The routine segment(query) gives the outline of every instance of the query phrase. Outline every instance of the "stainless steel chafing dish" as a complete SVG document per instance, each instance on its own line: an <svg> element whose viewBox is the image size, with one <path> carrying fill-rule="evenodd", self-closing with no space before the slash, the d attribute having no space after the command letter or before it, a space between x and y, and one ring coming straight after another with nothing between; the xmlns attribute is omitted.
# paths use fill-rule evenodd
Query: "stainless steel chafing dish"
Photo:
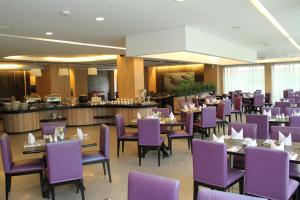
<svg viewBox="0 0 300 200"><path fill-rule="evenodd" d="M41 101L41 97L40 96L36 94L31 94L33 95L28 95L24 96L25 102L28 103L36 103Z"/></svg>
<svg viewBox="0 0 300 200"><path fill-rule="evenodd" d="M62 100L62 97L60 95L56 94L51 94L44 97L44 99L45 103L50 104L61 104Z"/></svg>

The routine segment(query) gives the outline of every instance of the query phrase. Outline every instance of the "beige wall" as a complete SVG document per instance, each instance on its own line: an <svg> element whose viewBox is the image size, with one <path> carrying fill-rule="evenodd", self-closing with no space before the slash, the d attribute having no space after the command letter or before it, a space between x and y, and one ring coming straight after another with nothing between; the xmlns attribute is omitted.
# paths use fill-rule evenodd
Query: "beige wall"
<svg viewBox="0 0 300 200"><path fill-rule="evenodd" d="M220 66L208 64L205 64L204 67L204 83L207 84L209 83L214 85L216 88L216 93L219 94L223 92L223 68Z"/></svg>
<svg viewBox="0 0 300 200"><path fill-rule="evenodd" d="M265 74L265 92L272 93L272 73L271 64L267 63L269 64L265 64L264 66Z"/></svg>

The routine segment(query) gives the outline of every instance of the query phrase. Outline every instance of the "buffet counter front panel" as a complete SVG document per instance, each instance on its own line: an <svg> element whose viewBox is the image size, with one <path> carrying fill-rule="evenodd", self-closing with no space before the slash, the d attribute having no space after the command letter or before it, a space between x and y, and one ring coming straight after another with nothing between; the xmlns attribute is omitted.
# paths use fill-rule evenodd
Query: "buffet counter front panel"
<svg viewBox="0 0 300 200"><path fill-rule="evenodd" d="M46 108L31 110L23 110L11 111L5 110L1 111L3 119L4 132L9 133L24 133L41 129L41 125L46 121L51 121L62 120L66 121L67 126L80 126L95 125L99 124L106 123L114 124L115 121L114 116L120 113L124 115L125 125L129 125L132 120L136 118L138 111L141 115L145 116L152 113L152 109L156 107L156 104L152 104L142 105L101 105L93 106L89 105L67 106L60 106L52 108ZM55 114L55 119L51 119L49 118Z"/></svg>

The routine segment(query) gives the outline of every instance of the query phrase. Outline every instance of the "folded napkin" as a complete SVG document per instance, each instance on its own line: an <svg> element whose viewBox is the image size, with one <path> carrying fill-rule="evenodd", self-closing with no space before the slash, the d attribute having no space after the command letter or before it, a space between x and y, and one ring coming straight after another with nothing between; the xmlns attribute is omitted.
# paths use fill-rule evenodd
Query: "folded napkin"
<svg viewBox="0 0 300 200"><path fill-rule="evenodd" d="M237 152L242 148L239 146L233 146L227 149L227 150L231 152Z"/></svg>
<svg viewBox="0 0 300 200"><path fill-rule="evenodd" d="M268 111L264 110L263 113L263 115L271 116L272 114L271 115L271 110Z"/></svg>
<svg viewBox="0 0 300 200"><path fill-rule="evenodd" d="M294 152L289 152L289 159L292 160L296 160L298 156L298 154Z"/></svg>
<svg viewBox="0 0 300 200"><path fill-rule="evenodd" d="M58 136L59 134L58 128L55 128L54 135L54 136Z"/></svg>
<svg viewBox="0 0 300 200"><path fill-rule="evenodd" d="M188 107L185 103L184 108L184 110L188 110Z"/></svg>
<svg viewBox="0 0 300 200"><path fill-rule="evenodd" d="M276 140L268 139L267 139L262 143L266 144L270 144Z"/></svg>
<svg viewBox="0 0 300 200"><path fill-rule="evenodd" d="M206 106L206 104L203 104L203 108L207 107Z"/></svg>
<svg viewBox="0 0 300 200"><path fill-rule="evenodd" d="M270 148L274 150L284 151L284 143L282 143L278 146L273 142L271 142Z"/></svg>
<svg viewBox="0 0 300 200"><path fill-rule="evenodd" d="M224 143L224 136L221 136L219 139L214 133L213 136L213 141L216 142L220 143Z"/></svg>
<svg viewBox="0 0 300 200"><path fill-rule="evenodd" d="M175 119L175 117L172 111L169 116L170 119L173 120Z"/></svg>
<svg viewBox="0 0 300 200"><path fill-rule="evenodd" d="M294 117L295 116L300 116L300 110L298 113L295 109L293 112Z"/></svg>
<svg viewBox="0 0 300 200"><path fill-rule="evenodd" d="M137 115L137 119L141 119L142 117L140 113L138 111Z"/></svg>
<svg viewBox="0 0 300 200"><path fill-rule="evenodd" d="M279 131L278 134L278 139L280 143L284 143L284 145L291 146L292 145L291 132L287 137Z"/></svg>
<svg viewBox="0 0 300 200"><path fill-rule="evenodd" d="M195 104L191 104L189 105L190 109L194 109L195 108Z"/></svg>
<svg viewBox="0 0 300 200"><path fill-rule="evenodd" d="M35 136L31 133L29 133L28 136L28 144L32 144L31 145L35 143Z"/></svg>
<svg viewBox="0 0 300 200"><path fill-rule="evenodd" d="M245 138L242 143L243 144L250 147L256 147L257 145L257 141L254 139L249 138Z"/></svg>
<svg viewBox="0 0 300 200"><path fill-rule="evenodd" d="M231 139L243 139L243 129L242 129L238 132L233 128L231 128Z"/></svg>
<svg viewBox="0 0 300 200"><path fill-rule="evenodd" d="M84 139L83 138L83 132L81 128L77 128L77 135L80 140Z"/></svg>

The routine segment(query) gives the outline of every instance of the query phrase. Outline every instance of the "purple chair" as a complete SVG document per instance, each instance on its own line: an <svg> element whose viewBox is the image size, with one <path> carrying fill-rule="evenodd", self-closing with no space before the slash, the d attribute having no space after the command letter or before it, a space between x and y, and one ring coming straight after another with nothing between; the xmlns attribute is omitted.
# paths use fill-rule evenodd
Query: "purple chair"
<svg viewBox="0 0 300 200"><path fill-rule="evenodd" d="M53 143L49 143L46 145L47 159L47 176L50 192L51 190L51 196L53 200L55 199L55 193L54 186L70 183L74 183L80 190L82 199L85 199L84 195L83 182L82 161L81 144L81 140L68 140L70 141L65 141Z"/></svg>
<svg viewBox="0 0 300 200"><path fill-rule="evenodd" d="M216 124L216 107L212 106L214 107L203 107L201 111L201 121L197 122L194 123L194 127L201 133L202 133L202 139L204 139L204 135L209 136L208 134L210 134L210 130L212 127L215 134L216 132L216 128L215 130Z"/></svg>
<svg viewBox="0 0 300 200"><path fill-rule="evenodd" d="M202 188L198 194L198 196L197 200L267 200L267 199L242 195L232 193L224 192Z"/></svg>
<svg viewBox="0 0 300 200"><path fill-rule="evenodd" d="M120 142L122 142L122 152L124 152L124 145L125 141L136 141L138 140L137 133L133 132L125 132L125 126L124 119L122 114L117 114L116 116L115 114L116 125L117 143L117 156L119 157Z"/></svg>
<svg viewBox="0 0 300 200"><path fill-rule="evenodd" d="M254 95L258 95L262 94L262 90L258 89L254 91Z"/></svg>
<svg viewBox="0 0 300 200"><path fill-rule="evenodd" d="M209 141L201 140L197 140L193 139L193 166L194 188L194 200L196 200L198 191L198 185L208 187L213 189L225 191L239 181L240 193L243 194L243 179L244 175L243 171L237 169L229 168L228 170L227 159L227 150L225 144Z"/></svg>
<svg viewBox="0 0 300 200"><path fill-rule="evenodd" d="M134 171L130 172L129 171L128 182L128 200L179 200L179 190L180 182L177 180L175 180L163 177L148 174Z"/></svg>
<svg viewBox="0 0 300 200"><path fill-rule="evenodd" d="M161 113L161 117L165 118L169 118L170 113L170 109L168 108L154 108L153 107L152 112L156 113L159 112ZM169 131L166 126L162 126L164 127L161 127L161 133L163 134L167 134Z"/></svg>
<svg viewBox="0 0 300 200"><path fill-rule="evenodd" d="M225 124L228 124L227 120L226 122L225 109L225 104L221 102L221 103L218 104L217 109L216 118L216 122L218 126L218 133L219 131L219 126L221 125L223 128L223 134L225 134Z"/></svg>
<svg viewBox="0 0 300 200"><path fill-rule="evenodd" d="M287 114L286 113L286 108L289 107L290 107L290 102L275 102L275 107L280 107L280 109L281 113Z"/></svg>
<svg viewBox="0 0 300 200"><path fill-rule="evenodd" d="M245 193L251 195L271 199L275 199L286 200L290 199L293 194L297 195L297 190L299 183L289 178L289 160L287 152L274 150L263 148L259 148L247 147L245 151L245 165L246 163L245 172Z"/></svg>
<svg viewBox="0 0 300 200"><path fill-rule="evenodd" d="M242 96L238 96L236 97L235 98L234 104L234 108L235 109L231 110L231 113L235 114L235 118L237 122L237 117L238 113L240 116L240 120L242 123Z"/></svg>
<svg viewBox="0 0 300 200"><path fill-rule="evenodd" d="M191 144L192 146L192 140L194 135L193 130L193 121L194 121L193 117L193 113L192 112L188 112L190 113L187 113L185 125L185 130L171 131L168 135L168 144L170 152L170 155L172 155L172 140L175 139L187 139L188 143L188 149L191 149L192 152Z"/></svg>
<svg viewBox="0 0 300 200"><path fill-rule="evenodd" d="M246 123L250 123L258 125L257 126L257 139L268 139L269 137L269 124L268 117L267 115L263 115L249 114L250 115L246 115Z"/></svg>
<svg viewBox="0 0 300 200"><path fill-rule="evenodd" d="M283 90L283 96L284 98L288 98L293 92L293 89L285 89L287 90Z"/></svg>
<svg viewBox="0 0 300 200"><path fill-rule="evenodd" d="M286 115L289 116L293 116L294 112L300 113L300 108L293 108L289 107L287 108L286 109Z"/></svg>
<svg viewBox="0 0 300 200"><path fill-rule="evenodd" d="M278 126L272 126L271 129L271 139L273 139L278 140L279 130L283 135L288 136L290 133L291 135L293 143L294 142L300 142L300 127ZM290 167L289 171L290 177L300 182L300 168L299 164L294 163L290 163Z"/></svg>
<svg viewBox="0 0 300 200"><path fill-rule="evenodd" d="M289 117L289 126L294 127L300 127L300 116L293 116Z"/></svg>
<svg viewBox="0 0 300 200"><path fill-rule="evenodd" d="M104 124L103 123L100 127L100 135L99 140L100 138L99 145L99 150L93 151L86 151L82 153L82 161L83 165L88 165L93 164L102 163L103 167L104 174L106 177L106 167L107 167L108 174L110 183L111 181L110 161L110 137L109 128L109 127Z"/></svg>
<svg viewBox="0 0 300 200"><path fill-rule="evenodd" d="M223 100L220 102L224 103L224 111L225 117L229 117L229 122L231 122L231 113L232 109L231 104L231 100Z"/></svg>
<svg viewBox="0 0 300 200"><path fill-rule="evenodd" d="M269 112L271 109L271 115L274 116L281 114L280 109L280 107L264 107L263 109L262 107L262 112L261 113L262 115L264 111Z"/></svg>
<svg viewBox="0 0 300 200"><path fill-rule="evenodd" d="M60 127L64 127L64 131L66 134L66 122L64 121L58 121L56 122L46 122L42 123L41 130L42 128L42 135L53 135L55 131L55 129Z"/></svg>
<svg viewBox="0 0 300 200"><path fill-rule="evenodd" d="M8 200L8 196L10 191L11 191L11 177L16 176L34 174L39 174L40 176L41 191L43 196L43 175L44 165L42 161L42 159L32 159L17 161L13 161L12 153L11 149L11 145L9 137L6 133L3 133L0 140L3 164L3 168L5 175L6 198L6 200Z"/></svg>
<svg viewBox="0 0 300 200"><path fill-rule="evenodd" d="M169 113L173 112L173 107L170 105L166 105L166 109L167 107L169 109Z"/></svg>
<svg viewBox="0 0 300 200"><path fill-rule="evenodd" d="M258 112L261 113L261 109L264 105L264 95L262 94L256 94L255 93L254 98L252 109L254 112Z"/></svg>
<svg viewBox="0 0 300 200"><path fill-rule="evenodd" d="M272 106L272 94L270 93L265 93L265 101L264 105L267 106Z"/></svg>
<svg viewBox="0 0 300 200"><path fill-rule="evenodd" d="M139 162L139 166L141 166L141 161L142 153L143 151L143 158L145 154L145 150L150 149L157 149L158 155L158 166L160 166L160 151L162 151L163 153L163 159L165 156L164 151L165 152L164 146L165 147L163 138L160 137L160 123L159 119L142 119L138 120L138 150Z"/></svg>
<svg viewBox="0 0 300 200"><path fill-rule="evenodd" d="M228 135L231 135L232 129L232 128L239 132L242 128L243 130L243 134L244 138L247 137L254 139L256 139L257 135L257 126L256 124L246 123L230 123L228 126ZM245 168L245 161L244 156L238 155L234 155L233 158L233 166L234 168L244 170Z"/></svg>

